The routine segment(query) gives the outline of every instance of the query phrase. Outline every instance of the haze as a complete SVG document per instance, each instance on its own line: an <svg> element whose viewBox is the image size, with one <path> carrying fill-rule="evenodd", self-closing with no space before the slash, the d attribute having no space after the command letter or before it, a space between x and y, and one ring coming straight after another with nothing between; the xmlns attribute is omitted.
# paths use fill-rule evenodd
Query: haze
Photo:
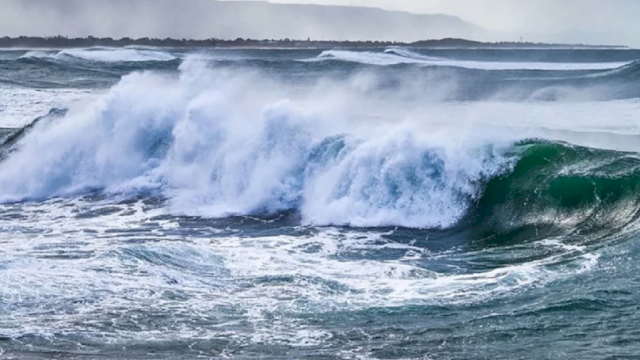
<svg viewBox="0 0 640 360"><path fill-rule="evenodd" d="M417 13L442 13L456 16L489 29L498 31L505 36L526 36L535 41L566 41L573 42L613 44L623 43L640 45L640 1L636 0L315 0L311 1L297 0L275 0L275 2L290 3L307 3L380 7L389 10L399 10Z"/></svg>
<svg viewBox="0 0 640 360"><path fill-rule="evenodd" d="M382 0L277 0L273 2L286 3L374 7L390 10L423 14L446 14L461 18L416 16L398 13L384 13L372 10L356 11L334 8L268 6L264 3L251 2L242 4L239 0L223 2L211 0L0 0L0 36L34 35L39 36L63 35L70 36L153 37L204 38L214 37L227 38L245 37L260 38L307 38L342 40L388 40L411 41L428 38L457 37L495 41L524 39L530 41L600 44L618 44L640 46L640 22L640 1L634 0Z"/></svg>

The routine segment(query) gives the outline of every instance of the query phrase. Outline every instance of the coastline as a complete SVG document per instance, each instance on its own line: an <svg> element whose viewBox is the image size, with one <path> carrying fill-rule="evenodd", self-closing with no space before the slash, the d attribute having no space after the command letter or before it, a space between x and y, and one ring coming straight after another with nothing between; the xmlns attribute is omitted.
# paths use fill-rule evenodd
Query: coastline
<svg viewBox="0 0 640 360"><path fill-rule="evenodd" d="M167 38L163 39L145 38L134 39L130 38L113 39L109 38L99 38L90 36L85 38L69 38L61 36L49 37L6 37L0 37L0 48L27 49L53 49L99 47L117 47L138 46L172 48L219 48L242 49L318 49L347 48L402 47L444 49L495 49L499 50L530 49L593 49L598 50L629 49L629 46L617 45L599 45L517 42L484 42L455 38L424 40L413 42L367 41L301 40L284 39L278 40L268 40L245 39L239 38L234 40L214 39L197 40L193 39L177 39Z"/></svg>

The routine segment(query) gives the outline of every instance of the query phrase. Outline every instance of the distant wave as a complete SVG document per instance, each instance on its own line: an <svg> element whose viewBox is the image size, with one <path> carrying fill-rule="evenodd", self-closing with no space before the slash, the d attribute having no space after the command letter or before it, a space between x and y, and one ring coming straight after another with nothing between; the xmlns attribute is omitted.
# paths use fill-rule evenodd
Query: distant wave
<svg viewBox="0 0 640 360"><path fill-rule="evenodd" d="M384 50L384 54L391 54L406 58L413 59L428 61L443 61L447 60L447 58L426 56L402 47L391 47Z"/></svg>
<svg viewBox="0 0 640 360"><path fill-rule="evenodd" d="M46 58L60 60L71 58L100 62L137 62L160 61L170 61L178 59L167 52L155 49L129 48L88 48L86 49L68 49L57 51L30 51L23 55L22 58Z"/></svg>
<svg viewBox="0 0 640 360"><path fill-rule="evenodd" d="M362 51L333 49L324 51L315 58L300 60L307 63L330 61L378 66L388 66L406 64L427 67L452 67L464 69L487 70L507 70L584 71L614 70L623 68L632 62L512 62L460 60L437 57L427 56L406 48L398 47L393 47L378 51ZM22 55L20 59L42 59L58 61L71 61L75 60L107 63L128 62L168 62L182 59L184 55L158 48L146 47L135 47L115 48L93 47L95 48L55 50L37 50L29 51ZM272 60L256 59L250 56L246 57L220 53L205 53L198 55L208 60L218 62L239 63L255 61L261 63L282 61L277 59ZM289 59L283 61L294 61Z"/></svg>
<svg viewBox="0 0 640 360"><path fill-rule="evenodd" d="M314 59L310 59L310 61L334 60L351 62L372 65L379 65L383 66L386 65L409 64L419 64L423 63L423 60L398 56L391 53L363 52L344 50L328 50L323 52Z"/></svg>
<svg viewBox="0 0 640 360"><path fill-rule="evenodd" d="M340 50L330 50L322 52L319 56L311 61L323 61L330 60L351 62L372 65L385 66L403 64L416 64L426 66L444 66L470 69L491 70L537 70L560 71L593 70L602 70L615 69L629 64L629 62L583 63L569 63L555 62L551 63L541 62L497 62L462 60L457 60L425 56L403 48L390 48L381 52Z"/></svg>

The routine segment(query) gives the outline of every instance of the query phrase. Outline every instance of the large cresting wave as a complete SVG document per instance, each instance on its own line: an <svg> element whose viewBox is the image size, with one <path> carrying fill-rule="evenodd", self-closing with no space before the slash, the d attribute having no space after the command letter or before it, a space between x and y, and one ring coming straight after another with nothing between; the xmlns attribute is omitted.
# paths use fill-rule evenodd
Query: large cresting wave
<svg viewBox="0 0 640 360"><path fill-rule="evenodd" d="M258 75L208 68L197 60L186 60L178 78L149 72L130 74L97 101L62 111L57 110L6 138L0 150L0 202L34 201L61 196L76 196L98 192L108 195L151 196L163 198L171 214L210 217L297 212L305 224L369 227L396 226L423 228L445 228L468 224L487 231L508 231L533 225L606 227L613 223L624 227L636 219L640 187L640 159L632 153L596 150L555 141L525 141L526 136L505 128L434 121L425 113L405 114L392 109L399 104L370 103L363 78L350 79L345 86L326 82L305 90Z"/></svg>

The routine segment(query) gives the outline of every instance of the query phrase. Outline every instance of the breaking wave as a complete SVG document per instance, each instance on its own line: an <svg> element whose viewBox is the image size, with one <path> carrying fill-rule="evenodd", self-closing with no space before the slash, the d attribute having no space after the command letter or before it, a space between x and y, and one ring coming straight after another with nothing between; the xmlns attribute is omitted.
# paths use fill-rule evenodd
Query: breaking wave
<svg viewBox="0 0 640 360"><path fill-rule="evenodd" d="M555 226L572 223L604 224L618 221L626 224L636 218L640 187L640 159L633 153L589 149L559 142L525 140L531 135L502 127L481 126L465 129L435 122L419 123L393 118L390 123L344 110L363 100L354 95L356 88L321 87L299 96L297 88L269 88L274 81L262 81L254 74L245 75L208 68L197 61L185 61L178 79L151 73L130 74L97 101L68 111L57 110L6 138L0 153L0 201L13 202L93 193L156 196L164 199L171 214L210 217L277 213L287 211L299 212L303 223L318 225L345 225L361 227L402 226L416 228L448 228L480 220L483 229L548 224ZM360 111L370 106L362 102Z"/></svg>

